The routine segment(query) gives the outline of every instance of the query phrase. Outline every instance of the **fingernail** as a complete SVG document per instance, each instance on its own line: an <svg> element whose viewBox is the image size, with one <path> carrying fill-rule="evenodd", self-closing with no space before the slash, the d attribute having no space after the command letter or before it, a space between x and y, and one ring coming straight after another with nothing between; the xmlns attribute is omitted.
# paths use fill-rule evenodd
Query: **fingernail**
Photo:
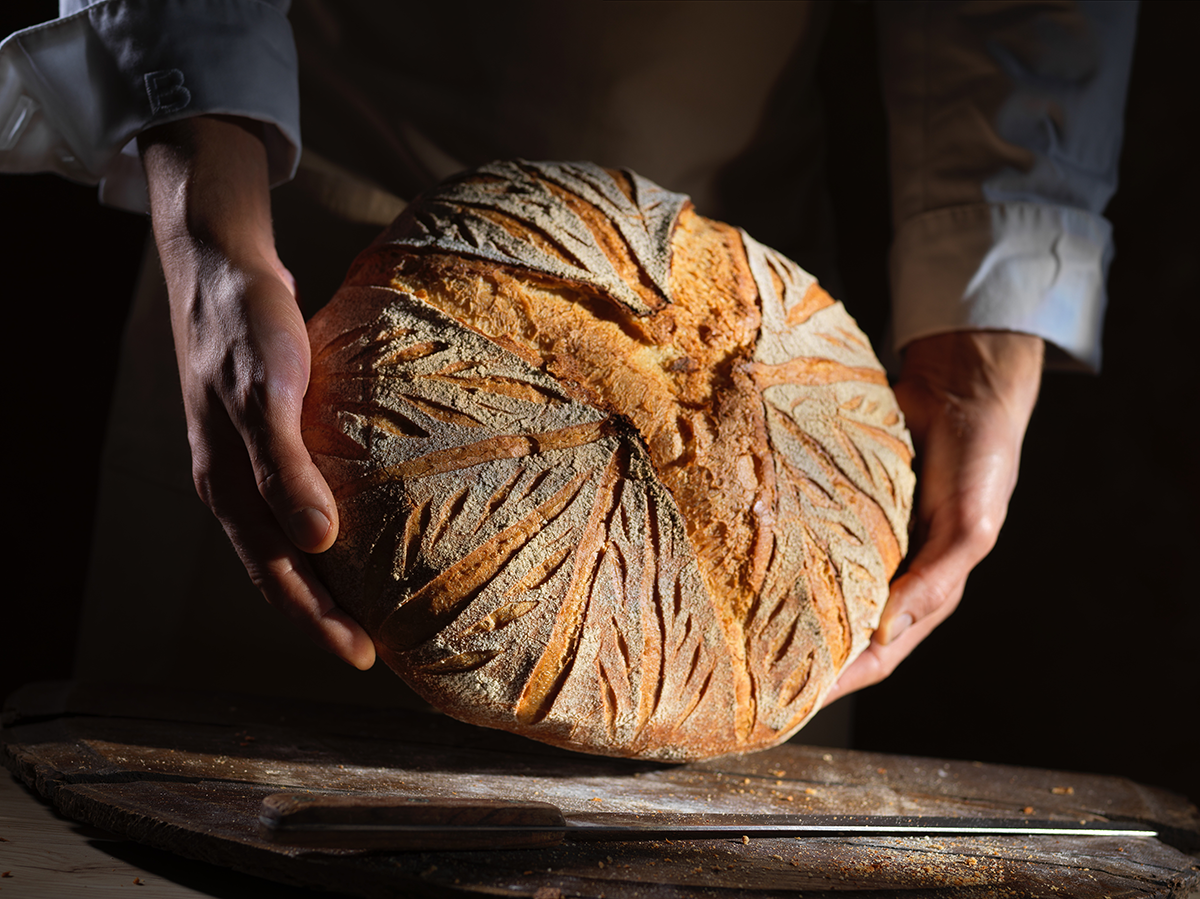
<svg viewBox="0 0 1200 899"><path fill-rule="evenodd" d="M913 623L913 618L909 613L905 613L898 616L892 620L885 636L884 645L890 644L904 633Z"/></svg>
<svg viewBox="0 0 1200 899"><path fill-rule="evenodd" d="M319 510L312 508L307 508L294 513L290 520L291 539L301 548L319 545L330 529L330 520Z"/></svg>

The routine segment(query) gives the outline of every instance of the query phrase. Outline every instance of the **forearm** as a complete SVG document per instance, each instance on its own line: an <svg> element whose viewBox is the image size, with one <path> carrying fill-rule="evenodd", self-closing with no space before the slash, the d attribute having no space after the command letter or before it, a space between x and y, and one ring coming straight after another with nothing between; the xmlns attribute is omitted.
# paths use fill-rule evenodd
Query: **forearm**
<svg viewBox="0 0 1200 899"><path fill-rule="evenodd" d="M295 299L292 278L279 260L274 247L265 151L255 122L221 117L196 117L152 129L139 139L150 190L153 229L168 287L172 326L193 451L193 472L200 495L217 511L210 473L220 449L212 445L212 428L200 411L208 407L202 393L220 378L230 417L248 444L253 440L247 429L266 427L267 403L295 405L308 381L307 335ZM262 358L271 357L273 365L265 366Z"/></svg>
<svg viewBox="0 0 1200 899"><path fill-rule="evenodd" d="M165 266L178 267L192 244L210 247L231 257L275 258L272 234L267 156L258 122L227 117L200 116L158 126L140 134L138 143L146 173L154 235Z"/></svg>
<svg viewBox="0 0 1200 899"><path fill-rule="evenodd" d="M905 350L901 377L896 389L909 400L909 427L922 432L931 424L931 403L917 400L936 397L963 415L967 412L966 404L983 402L997 407L1015 422L1022 421L1022 429L1015 437L1022 437L1038 395L1044 356L1044 341L1037 336L1007 331L959 331L912 341ZM921 398L907 395L915 392L925 394Z"/></svg>

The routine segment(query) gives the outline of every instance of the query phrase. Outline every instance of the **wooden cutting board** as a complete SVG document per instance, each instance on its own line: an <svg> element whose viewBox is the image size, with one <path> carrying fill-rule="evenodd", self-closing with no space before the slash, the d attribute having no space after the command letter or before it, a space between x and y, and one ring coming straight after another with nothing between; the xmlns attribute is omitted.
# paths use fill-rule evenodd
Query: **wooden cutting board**
<svg viewBox="0 0 1200 899"><path fill-rule="evenodd" d="M719 896L728 899L789 895L945 897L1042 896L1170 896L1200 889L1195 852L1200 845L1200 818L1186 799L1120 778L790 745L763 752L680 766L579 755L432 715L221 694L200 694L57 682L27 686L7 700L1 733L3 762L66 815L158 848L283 882L371 897L396 896L649 897ZM844 838L571 843L548 849L395 853L296 850L262 840L256 820L263 797L287 790L525 799L553 802L565 811L864 814L1063 817L1072 820L1127 819L1160 827L1160 840L1107 837Z"/></svg>

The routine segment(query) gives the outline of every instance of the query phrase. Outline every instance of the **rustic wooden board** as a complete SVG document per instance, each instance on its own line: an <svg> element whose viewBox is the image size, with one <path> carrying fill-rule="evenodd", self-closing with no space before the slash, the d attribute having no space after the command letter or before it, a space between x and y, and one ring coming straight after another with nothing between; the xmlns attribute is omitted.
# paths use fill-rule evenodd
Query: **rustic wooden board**
<svg viewBox="0 0 1200 899"><path fill-rule="evenodd" d="M3 762L72 818L159 848L272 879L370 897L404 895L642 897L835 895L938 897L1029 896L1172 896L1200 889L1196 858L1185 853L1200 846L1197 810L1181 798L1119 778L788 745L764 752L684 766L582 756L431 715L267 700L242 696L195 694L58 683L29 686L9 699L4 716ZM824 814L929 814L992 817L1036 815L1074 820L1128 819L1164 828L1164 840L1041 837L757 839L563 845L552 849L480 852L370 853L287 849L262 840L257 831L258 804L270 792L303 790L553 801L566 812L808 812Z"/></svg>

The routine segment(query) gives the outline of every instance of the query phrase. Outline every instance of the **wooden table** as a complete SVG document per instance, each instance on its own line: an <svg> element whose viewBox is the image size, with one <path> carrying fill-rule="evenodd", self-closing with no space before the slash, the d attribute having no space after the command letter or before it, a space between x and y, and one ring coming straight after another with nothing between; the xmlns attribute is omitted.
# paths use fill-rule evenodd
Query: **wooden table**
<svg viewBox="0 0 1200 899"><path fill-rule="evenodd" d="M1200 822L1195 808L1180 797L1119 778L791 745L682 767L578 755L437 716L226 695L192 694L58 682L28 686L8 699L3 724L3 762L69 818L155 848L283 883L366 896L650 897L885 896L925 897L1064 896L1183 896L1200 890ZM1111 837L835 838L576 843L535 850L387 853L299 850L269 843L257 831L258 808L265 795L286 790L527 799L553 802L568 814L594 811L950 815L992 817L1035 815L1073 820L1123 819L1156 825L1160 840Z"/></svg>
<svg viewBox="0 0 1200 899"><path fill-rule="evenodd" d="M118 897L143 899L321 899L331 894L274 882L178 856L66 818L7 772L0 770L0 874L10 875L0 878L0 899L66 899Z"/></svg>

